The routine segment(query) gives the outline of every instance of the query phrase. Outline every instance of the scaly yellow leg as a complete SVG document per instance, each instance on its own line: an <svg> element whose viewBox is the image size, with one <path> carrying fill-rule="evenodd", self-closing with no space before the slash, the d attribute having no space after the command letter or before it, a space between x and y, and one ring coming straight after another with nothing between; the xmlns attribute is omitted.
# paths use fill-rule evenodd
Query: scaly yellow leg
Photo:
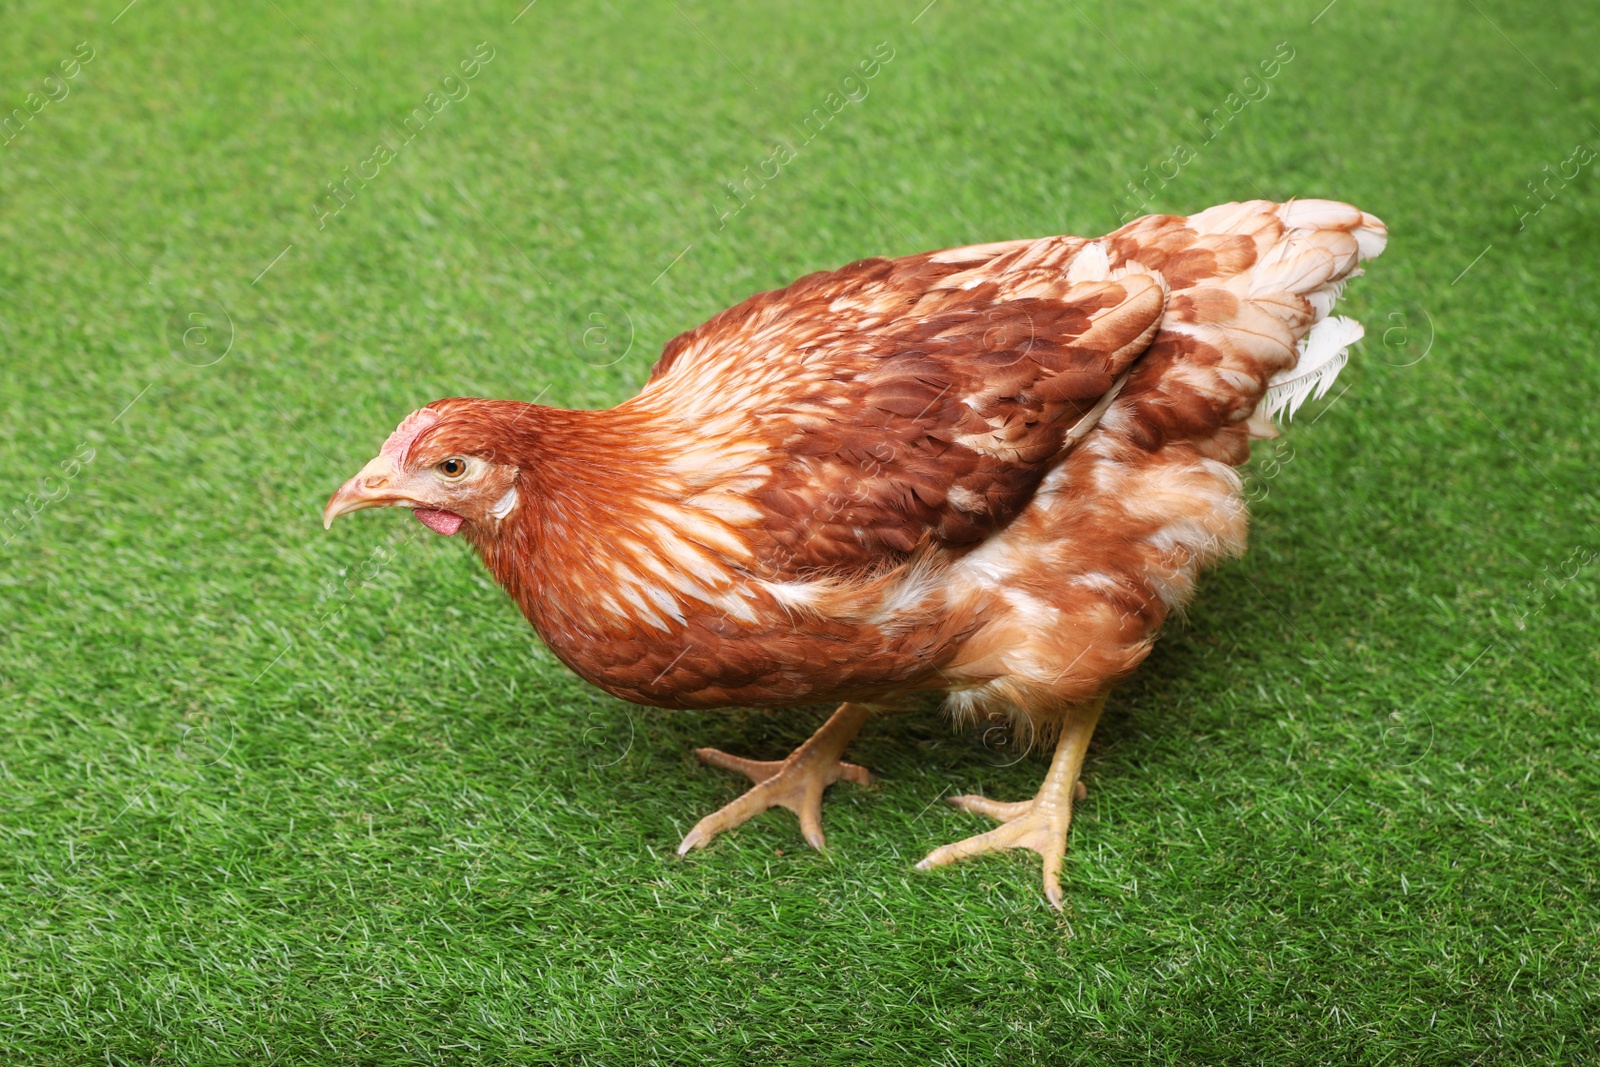
<svg viewBox="0 0 1600 1067"><path fill-rule="evenodd" d="M936 849L915 866L925 870L986 852L1015 848L1029 848L1042 855L1044 891L1049 903L1059 911L1063 906L1059 880L1075 796L1080 800L1085 793L1079 778L1087 748L1105 702L1103 697L1067 712L1049 772L1034 799L1025 802L1005 803L970 794L949 798L956 806L995 818L1003 824L990 831Z"/></svg>
<svg viewBox="0 0 1600 1067"><path fill-rule="evenodd" d="M798 814L805 840L819 851L826 845L821 825L821 799L826 787L843 778L864 786L871 784L871 776L865 768L840 760L840 756L871 713L863 704L843 703L815 734L783 761L757 761L735 756L710 748L696 749L696 755L707 764L744 773L756 783L751 789L724 807L700 820L687 834L677 850L680 855L709 843L717 834L735 827L771 807L782 806Z"/></svg>

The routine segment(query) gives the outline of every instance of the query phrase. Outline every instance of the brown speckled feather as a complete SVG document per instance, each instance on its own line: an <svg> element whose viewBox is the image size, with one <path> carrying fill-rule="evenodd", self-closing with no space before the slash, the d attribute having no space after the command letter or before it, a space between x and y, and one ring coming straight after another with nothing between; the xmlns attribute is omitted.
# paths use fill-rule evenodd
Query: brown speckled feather
<svg viewBox="0 0 1600 1067"><path fill-rule="evenodd" d="M1061 264L1083 244L1077 239L1049 238L999 256L982 251L860 261L838 271L811 275L782 290L757 295L669 343L644 392L626 407L675 413L696 425L697 454L721 438L741 460L723 475L742 480L753 467L765 473L741 495L772 520L747 533L761 576L788 579L832 568L878 569L928 543L943 547L975 544L1014 518L1059 456L1066 430L1094 404L1153 337L1166 299L1159 278L1133 270L1108 280L1070 282ZM759 441L757 456L740 446Z"/></svg>

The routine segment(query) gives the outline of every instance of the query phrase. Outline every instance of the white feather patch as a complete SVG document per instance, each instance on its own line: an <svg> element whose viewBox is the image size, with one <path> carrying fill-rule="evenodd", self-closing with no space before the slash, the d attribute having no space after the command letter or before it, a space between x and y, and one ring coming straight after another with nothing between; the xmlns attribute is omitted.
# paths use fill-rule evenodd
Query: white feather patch
<svg viewBox="0 0 1600 1067"><path fill-rule="evenodd" d="M1363 215L1363 226L1354 229L1353 233L1358 243L1359 255L1361 259L1370 259L1380 254L1385 248L1387 241L1387 230L1371 216Z"/></svg>
<svg viewBox="0 0 1600 1067"><path fill-rule="evenodd" d="M1321 321L1327 317L1342 294L1348 278L1359 275L1361 271L1357 269L1351 271L1347 278L1324 285L1302 295L1313 307L1315 321Z"/></svg>
<svg viewBox="0 0 1600 1067"><path fill-rule="evenodd" d="M1299 343L1299 359L1294 367L1280 372L1271 379L1260 409L1268 419L1282 414L1288 420L1309 399L1319 398L1325 395L1348 360L1348 347L1365 334L1361 323L1346 317L1333 317L1317 323Z"/></svg>
<svg viewBox="0 0 1600 1067"><path fill-rule="evenodd" d="M1357 225L1362 221L1362 213L1351 205L1340 202L1320 199L1292 200L1279 206L1276 213L1286 227L1305 230L1338 229L1347 229Z"/></svg>
<svg viewBox="0 0 1600 1067"><path fill-rule="evenodd" d="M516 488L513 484L507 491L490 509L490 514L497 520L503 520L517 504L518 496Z"/></svg>
<svg viewBox="0 0 1600 1067"><path fill-rule="evenodd" d="M1105 247L1101 242L1095 241L1084 246L1074 258L1067 271L1066 280L1070 286L1083 282L1105 281L1111 270L1108 256Z"/></svg>
<svg viewBox="0 0 1600 1067"><path fill-rule="evenodd" d="M635 610L629 614L630 617L645 622L662 631L670 631L670 627L649 608L641 594L641 590L627 581L621 581L614 588Z"/></svg>
<svg viewBox="0 0 1600 1067"><path fill-rule="evenodd" d="M782 582L761 581L759 583L778 603L786 608L810 609L814 606L820 595L827 588L825 583L796 581Z"/></svg>

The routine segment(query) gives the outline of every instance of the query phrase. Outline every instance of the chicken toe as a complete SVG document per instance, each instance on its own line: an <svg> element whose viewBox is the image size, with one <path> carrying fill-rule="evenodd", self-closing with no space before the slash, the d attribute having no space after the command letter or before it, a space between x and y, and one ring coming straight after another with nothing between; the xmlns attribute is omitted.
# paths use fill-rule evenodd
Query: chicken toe
<svg viewBox="0 0 1600 1067"><path fill-rule="evenodd" d="M984 833L936 849L916 865L918 869L927 870L986 852L1025 847L1039 853L1043 860L1043 882L1046 899L1058 911L1062 909L1060 876L1074 801L1087 795L1079 776L1087 748L1104 703L1104 697L1067 713L1049 772L1035 798L1020 802L1001 802L973 794L949 798L953 805L996 819L1002 824Z"/></svg>
<svg viewBox="0 0 1600 1067"><path fill-rule="evenodd" d="M817 732L783 761L755 761L709 748L696 749L696 755L707 764L744 773L756 784L738 798L699 821L684 838L677 851L681 855L708 844L714 837L773 807L785 806L799 817L804 838L814 848L821 850L826 846L821 824L821 802L824 789L842 778L863 786L871 785L871 775L865 768L839 759L870 713L867 707L847 702L841 705Z"/></svg>

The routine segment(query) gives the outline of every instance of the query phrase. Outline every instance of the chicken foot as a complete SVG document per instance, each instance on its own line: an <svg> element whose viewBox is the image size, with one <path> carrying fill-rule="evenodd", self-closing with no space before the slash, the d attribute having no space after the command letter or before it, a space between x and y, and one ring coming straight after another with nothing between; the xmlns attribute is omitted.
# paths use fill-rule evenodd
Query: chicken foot
<svg viewBox="0 0 1600 1067"><path fill-rule="evenodd" d="M709 843L714 837L775 806L784 806L798 815L805 840L819 851L826 846L821 824L821 805L823 790L842 778L863 786L871 785L871 775L865 768L839 759L871 713L867 706L846 702L802 745L782 761L758 761L736 756L711 748L698 748L695 755L707 764L743 773L757 784L726 806L700 820L687 834L677 850L680 855Z"/></svg>
<svg viewBox="0 0 1600 1067"><path fill-rule="evenodd" d="M1068 711L1047 776L1033 800L1013 803L1000 802L976 795L965 795L948 798L954 805L1001 821L1001 825L991 830L936 849L916 865L918 869L926 870L987 852L1015 848L1029 848L1042 856L1044 893L1053 908L1062 910L1062 894L1059 880L1074 800L1083 798L1087 793L1079 778L1087 748L1105 702L1104 697Z"/></svg>

